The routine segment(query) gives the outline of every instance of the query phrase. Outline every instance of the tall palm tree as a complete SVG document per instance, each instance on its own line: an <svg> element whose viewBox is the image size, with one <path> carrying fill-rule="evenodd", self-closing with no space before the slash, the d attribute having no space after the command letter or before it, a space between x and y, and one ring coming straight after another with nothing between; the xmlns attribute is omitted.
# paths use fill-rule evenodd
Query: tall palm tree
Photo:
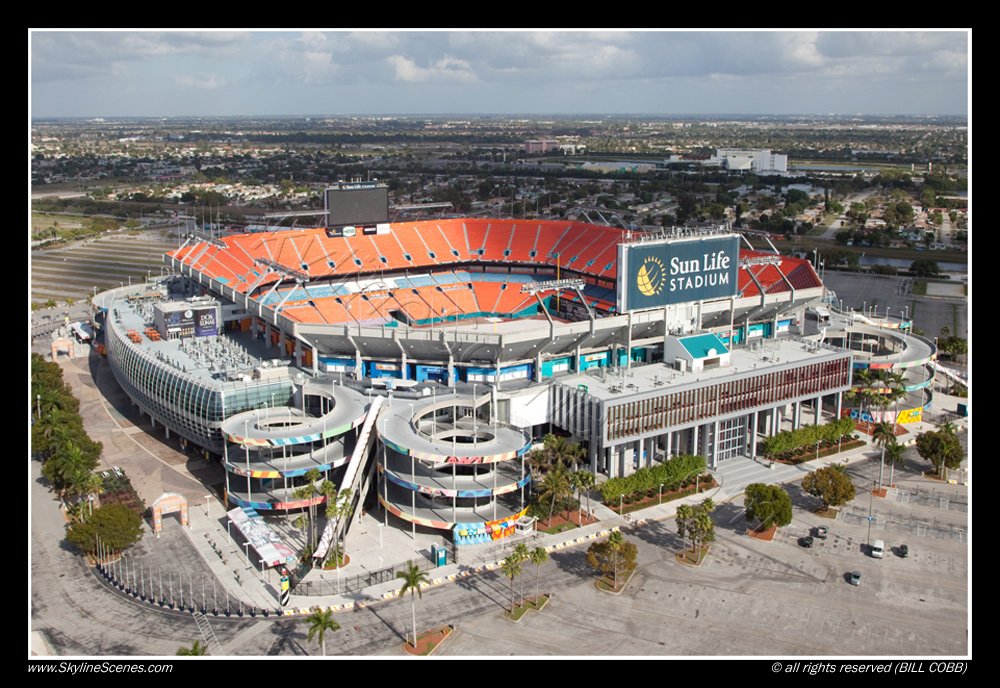
<svg viewBox="0 0 1000 688"><path fill-rule="evenodd" d="M889 485L894 485L894 466L897 465L903 466L905 463L903 456L905 448L896 441L895 437L887 443L884 449L884 455L890 466L890 474Z"/></svg>
<svg viewBox="0 0 1000 688"><path fill-rule="evenodd" d="M327 519L336 519L341 520L350 518L353 512L352 493L350 489L338 491L333 483L325 480L320 487L320 492L324 494L327 499L325 512ZM334 546L334 552L339 567L345 550L343 536L346 530L338 524L337 529L340 534Z"/></svg>
<svg viewBox="0 0 1000 688"><path fill-rule="evenodd" d="M526 543L520 542L514 548L512 554L519 562L526 562L530 557L530 552ZM521 581L521 603L522 605L524 600L523 585L523 575Z"/></svg>
<svg viewBox="0 0 1000 688"><path fill-rule="evenodd" d="M580 493L586 493L587 499L587 507L589 513L590 507L590 489L596 484L596 478L594 474L585 470L576 470L571 475L571 481L574 488ZM578 525L582 525L582 513L579 513Z"/></svg>
<svg viewBox="0 0 1000 688"><path fill-rule="evenodd" d="M622 551L625 545L625 541L624 537L620 531L612 532L607 541L608 546L614 553L612 558L613 566L613 580L614 588L617 589L617 577L620 563L618 553Z"/></svg>
<svg viewBox="0 0 1000 688"><path fill-rule="evenodd" d="M311 642L316 636L321 647L323 656L326 657L325 644L325 635L327 631L334 632L341 628L333 619L333 612L329 609L325 610L318 610L309 616L307 620L310 626L307 636L307 640Z"/></svg>
<svg viewBox="0 0 1000 688"><path fill-rule="evenodd" d="M411 610L413 626L413 647L416 647L417 641L417 633L415 615L415 602L413 598L413 592L417 593L422 598L422 594L421 585L429 582L427 577L412 560L408 562L408 568L403 571L397 572L396 578L403 580L403 584L398 594L403 597L409 590L411 599Z"/></svg>
<svg viewBox="0 0 1000 688"><path fill-rule="evenodd" d="M551 520L555 504L563 499L572 492L572 488L570 482L569 475L565 465L560 460L555 465L545 476L541 483L540 498L544 500L550 501L550 512L547 525L551 526Z"/></svg>
<svg viewBox="0 0 1000 688"><path fill-rule="evenodd" d="M309 529L309 546L315 549L315 532L314 505L311 501L318 491L314 483L319 480L322 475L317 468L312 468L302 476L307 482L302 487L295 489L293 493L296 498L301 499L310 500L308 508L310 524Z"/></svg>
<svg viewBox="0 0 1000 688"><path fill-rule="evenodd" d="M544 547L538 546L530 551L529 556L530 562L536 565L536 596L535 594L536 605L539 596L538 591L538 587L540 570L540 566L548 561L548 554Z"/></svg>
<svg viewBox="0 0 1000 688"><path fill-rule="evenodd" d="M886 446L890 441L895 442L895 423L884 421L877 424L873 430L872 437L875 444L881 447L882 451L880 462L879 483L880 490L883 484L885 454Z"/></svg>
<svg viewBox="0 0 1000 688"><path fill-rule="evenodd" d="M514 604L514 578L522 573L521 560L512 555L504 559L501 565L501 569L502 573L510 578L511 584L511 606L509 611L513 614Z"/></svg>

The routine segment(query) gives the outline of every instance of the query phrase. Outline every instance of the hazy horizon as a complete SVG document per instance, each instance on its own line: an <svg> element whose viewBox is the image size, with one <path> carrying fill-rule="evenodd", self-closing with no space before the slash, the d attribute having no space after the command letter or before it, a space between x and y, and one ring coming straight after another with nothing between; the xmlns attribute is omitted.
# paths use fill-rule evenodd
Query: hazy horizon
<svg viewBox="0 0 1000 688"><path fill-rule="evenodd" d="M29 110L33 119L380 116L608 117L637 116L834 116L969 117L971 94L971 30L911 31L659 31L505 31L269 31L32 30L29 34Z"/></svg>

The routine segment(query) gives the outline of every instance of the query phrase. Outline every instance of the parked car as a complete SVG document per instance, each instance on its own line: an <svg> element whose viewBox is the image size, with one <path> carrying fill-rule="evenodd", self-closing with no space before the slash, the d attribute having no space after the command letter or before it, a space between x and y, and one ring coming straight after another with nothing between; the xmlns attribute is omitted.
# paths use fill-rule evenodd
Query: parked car
<svg viewBox="0 0 1000 688"><path fill-rule="evenodd" d="M905 544L901 544L898 548L899 555L902 559L908 557L908 546Z"/></svg>
<svg viewBox="0 0 1000 688"><path fill-rule="evenodd" d="M806 536L800 539L800 544L804 547L808 548L812 547L813 543L813 538L810 536Z"/></svg>
<svg viewBox="0 0 1000 688"><path fill-rule="evenodd" d="M849 583L855 586L859 586L861 581L861 575L860 571L855 570L850 574L849 579Z"/></svg>
<svg viewBox="0 0 1000 688"><path fill-rule="evenodd" d="M870 551L870 555L874 558L882 558L884 551L884 541L880 540L876 540L871 547Z"/></svg>
<svg viewBox="0 0 1000 688"><path fill-rule="evenodd" d="M826 526L815 527L814 532L815 536L821 539L827 539L828 530Z"/></svg>

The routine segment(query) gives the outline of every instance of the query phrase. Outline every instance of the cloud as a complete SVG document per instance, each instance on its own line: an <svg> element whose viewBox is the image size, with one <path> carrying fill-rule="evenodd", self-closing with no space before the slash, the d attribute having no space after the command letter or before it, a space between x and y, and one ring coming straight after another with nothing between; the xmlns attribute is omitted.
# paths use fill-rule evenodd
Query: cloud
<svg viewBox="0 0 1000 688"><path fill-rule="evenodd" d="M815 100L820 111L861 112L875 93L885 93L901 115L925 106L912 89L916 82L943 94L950 107L967 107L970 35L960 31L581 31L577 30L485 31L306 31L295 32L45 31L30 34L32 102L41 114L50 106L64 112L69 107L64 94L72 92L103 108L155 107L147 95L154 92L168 102L172 91L217 90L213 107L228 106L234 115L260 111L263 104L267 112L380 112L462 112L473 102L477 112L521 111L618 112L788 112L790 107ZM205 100L184 107L199 108Z"/></svg>
<svg viewBox="0 0 1000 688"><path fill-rule="evenodd" d="M400 55L391 55L386 58L386 62L393 68L395 81L410 83L464 83L469 84L476 83L478 79L467 61L445 56L437 60L429 67L419 67L414 60Z"/></svg>
<svg viewBox="0 0 1000 688"><path fill-rule="evenodd" d="M215 75L206 75L195 77L187 75L173 75L171 78L172 82L185 89L208 90L212 90L222 88L228 85L225 80Z"/></svg>

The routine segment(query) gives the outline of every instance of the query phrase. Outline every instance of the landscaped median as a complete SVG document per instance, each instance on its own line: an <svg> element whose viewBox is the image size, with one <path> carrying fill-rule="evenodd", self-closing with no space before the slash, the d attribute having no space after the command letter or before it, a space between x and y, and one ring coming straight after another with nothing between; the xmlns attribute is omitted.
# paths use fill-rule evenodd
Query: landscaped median
<svg viewBox="0 0 1000 688"><path fill-rule="evenodd" d="M528 598L522 601L522 603L515 605L512 610L506 610L506 614L507 618L513 621L519 621L528 611L540 611L550 599L550 594L545 594L535 598Z"/></svg>
<svg viewBox="0 0 1000 688"><path fill-rule="evenodd" d="M446 625L441 627L422 632L417 637L416 646L408 642L404 644L403 649L409 654L416 656L427 656L432 654L454 630L454 626Z"/></svg>

